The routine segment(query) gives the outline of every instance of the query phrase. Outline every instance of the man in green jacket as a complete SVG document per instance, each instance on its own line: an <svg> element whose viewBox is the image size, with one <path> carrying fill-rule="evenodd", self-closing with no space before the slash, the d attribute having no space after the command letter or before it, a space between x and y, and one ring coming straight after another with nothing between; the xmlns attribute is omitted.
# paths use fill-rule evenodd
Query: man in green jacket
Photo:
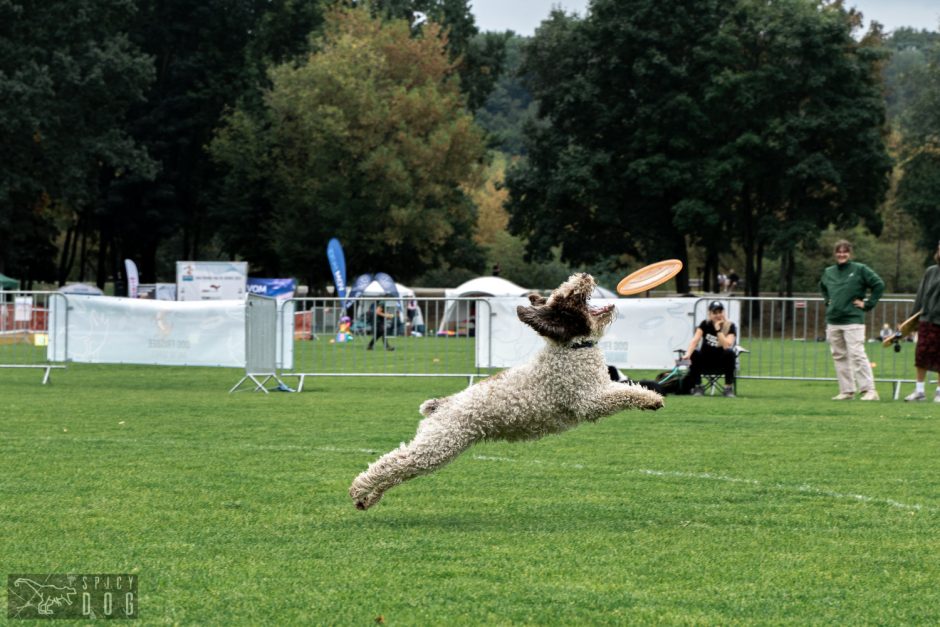
<svg viewBox="0 0 940 627"><path fill-rule="evenodd" d="M870 268L864 264L851 261L852 246L847 240L839 240L834 247L836 264L825 269L819 284L826 304L826 336L830 346L840 390L833 400L844 400L853 399L857 390L861 393L860 400L880 400L874 385L872 369L864 348L865 340L864 313L875 307L885 288L883 280Z"/></svg>

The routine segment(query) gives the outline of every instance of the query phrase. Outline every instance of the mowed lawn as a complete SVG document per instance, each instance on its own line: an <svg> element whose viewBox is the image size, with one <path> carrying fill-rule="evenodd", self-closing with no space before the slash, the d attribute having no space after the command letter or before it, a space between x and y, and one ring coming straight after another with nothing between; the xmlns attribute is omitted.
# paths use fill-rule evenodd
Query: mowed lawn
<svg viewBox="0 0 940 627"><path fill-rule="evenodd" d="M226 393L241 375L233 370L71 365L42 387L40 371L0 370L0 573L134 573L139 576L141 624L668 624L938 624L940 618L940 404L831 402L835 384L742 380L738 399L671 397L659 413L629 412L530 444L479 444L445 469L395 488L369 512L356 511L346 493L352 478L376 457L414 435L421 400L461 389L462 379L380 378L307 379L303 394Z"/></svg>

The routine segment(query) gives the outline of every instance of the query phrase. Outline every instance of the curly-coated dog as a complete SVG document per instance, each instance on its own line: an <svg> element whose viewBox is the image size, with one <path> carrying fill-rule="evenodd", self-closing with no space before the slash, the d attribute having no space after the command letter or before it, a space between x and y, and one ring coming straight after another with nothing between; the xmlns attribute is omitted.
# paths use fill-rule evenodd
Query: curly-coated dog
<svg viewBox="0 0 940 627"><path fill-rule="evenodd" d="M357 508L366 509L377 503L387 490L418 475L429 473L447 464L479 440L531 440L570 429L585 421L594 421L625 409L658 409L664 405L662 396L639 385L611 382L603 353L596 343L614 317L614 305L595 308L587 305L596 283L590 274L574 274L547 298L535 294L529 295L530 305L517 307L518 318L545 338L547 345L528 363L503 371L451 396L427 400L419 408L423 416L414 439L379 458L354 480L349 492Z"/></svg>

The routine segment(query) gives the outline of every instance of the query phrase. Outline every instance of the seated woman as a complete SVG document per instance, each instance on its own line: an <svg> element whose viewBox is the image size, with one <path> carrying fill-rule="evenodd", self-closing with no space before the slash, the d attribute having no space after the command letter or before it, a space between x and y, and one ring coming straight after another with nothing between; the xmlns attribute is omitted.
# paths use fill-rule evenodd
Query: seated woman
<svg viewBox="0 0 940 627"><path fill-rule="evenodd" d="M702 372L713 373L723 373L725 378L724 397L734 397L734 380L736 364L736 355L734 348L736 337L736 326L726 318L723 303L714 300L708 307L708 318L699 325L683 358L692 361L684 384L691 388L693 395L700 396L705 395L701 383ZM700 342L702 347L696 349Z"/></svg>

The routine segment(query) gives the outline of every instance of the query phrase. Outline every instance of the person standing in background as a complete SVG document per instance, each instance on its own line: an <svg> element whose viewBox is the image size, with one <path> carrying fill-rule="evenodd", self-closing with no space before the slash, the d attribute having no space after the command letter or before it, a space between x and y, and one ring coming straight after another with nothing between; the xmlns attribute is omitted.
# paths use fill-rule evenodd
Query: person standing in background
<svg viewBox="0 0 940 627"><path fill-rule="evenodd" d="M861 393L860 400L870 401L879 400L874 383L871 365L865 350L865 336L864 313L875 307L884 291L885 283L868 265L851 261L852 244L845 240L839 240L834 246L835 265L825 268L820 283L820 288L826 305L826 337L830 346L840 390L833 400L853 400L857 390Z"/></svg>
<svg viewBox="0 0 940 627"><path fill-rule="evenodd" d="M394 347L389 345L386 334L386 320L394 318L394 314L385 312L383 302L377 302L372 315L373 336L368 345L366 350L373 350L373 346L380 337L387 351L395 351Z"/></svg>
<svg viewBox="0 0 940 627"><path fill-rule="evenodd" d="M938 247L934 255L935 264L926 270L917 292L913 312L921 311L917 332L917 343L915 353L916 381L914 392L905 397L905 401L926 401L925 386L927 371L940 372L940 242ZM940 403L940 385L934 394L934 402Z"/></svg>

